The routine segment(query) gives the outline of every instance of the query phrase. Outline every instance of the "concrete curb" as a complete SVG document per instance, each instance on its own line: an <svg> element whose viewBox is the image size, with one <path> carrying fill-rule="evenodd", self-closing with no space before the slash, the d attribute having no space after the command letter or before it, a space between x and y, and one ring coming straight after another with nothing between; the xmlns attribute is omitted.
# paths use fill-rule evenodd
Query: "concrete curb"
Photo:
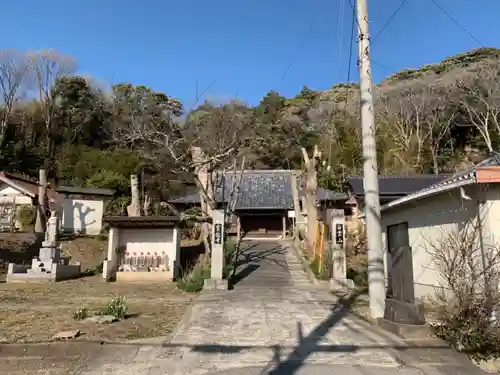
<svg viewBox="0 0 500 375"><path fill-rule="evenodd" d="M309 264L307 260L302 254L301 250L298 247L295 241L291 241L291 246L293 249L297 258L300 262L302 265L303 270L305 271L308 277L312 283L316 285L320 285L319 281L318 280L310 268Z"/></svg>

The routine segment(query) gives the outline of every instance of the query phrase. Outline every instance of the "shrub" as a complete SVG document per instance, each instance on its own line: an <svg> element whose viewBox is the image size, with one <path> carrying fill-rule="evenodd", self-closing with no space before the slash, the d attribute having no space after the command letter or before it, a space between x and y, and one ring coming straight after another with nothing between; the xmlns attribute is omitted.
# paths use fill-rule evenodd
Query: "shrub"
<svg viewBox="0 0 500 375"><path fill-rule="evenodd" d="M456 350L466 353L472 358L478 360L484 360L500 357L500 336L498 326L493 324L492 315L500 310L500 294L498 288L498 276L500 272L500 248L490 245L484 246L477 240L480 236L482 218L478 214L479 218L463 222L460 229L443 233L438 242L429 242L427 250L440 276L444 282L445 289L435 295L437 304L442 307L438 318L441 323L433 327L437 336L448 342Z"/></svg>
<svg viewBox="0 0 500 375"><path fill-rule="evenodd" d="M318 253L316 256L310 263L310 267L317 279L326 280L330 279L332 271L332 248L324 249L323 258L320 265L320 258Z"/></svg>
<svg viewBox="0 0 500 375"><path fill-rule="evenodd" d="M185 273L181 279L177 281L178 288L184 291L192 293L195 292L200 292L203 288L204 284L204 280L210 278L210 262L208 256L201 256L191 270Z"/></svg>
<svg viewBox="0 0 500 375"><path fill-rule="evenodd" d="M359 270L353 269L355 268L349 268L347 271L347 278L353 280L354 284L360 287L368 287L368 274L367 269Z"/></svg>
<svg viewBox="0 0 500 375"><path fill-rule="evenodd" d="M121 296L118 296L109 301L105 308L100 311L100 315L110 315L114 317L118 320L123 320L126 316L128 310L128 306L125 297Z"/></svg>
<svg viewBox="0 0 500 375"><path fill-rule="evenodd" d="M92 268L86 269L82 274L82 276L94 276L103 272L103 263L100 263L100 264Z"/></svg>
<svg viewBox="0 0 500 375"><path fill-rule="evenodd" d="M202 255L198 259L194 266L189 270L185 272L181 279L177 281L178 288L187 292L200 292L203 288L204 284L204 280L210 278L211 274L211 264L210 257L206 255ZM236 262L238 247L233 241L226 241L224 244L224 262L223 277L226 279L230 277L234 270Z"/></svg>
<svg viewBox="0 0 500 375"><path fill-rule="evenodd" d="M73 319L79 321L83 320L89 317L89 312L87 308L83 307L78 309L73 313Z"/></svg>
<svg viewBox="0 0 500 375"><path fill-rule="evenodd" d="M23 230L29 228L33 227L35 224L37 213L37 207L35 206L25 205L21 205L17 210L16 214L17 218L17 219L21 224Z"/></svg>
<svg viewBox="0 0 500 375"><path fill-rule="evenodd" d="M441 315L441 323L432 327L438 337L449 343L455 349L468 355L475 360L486 360L500 357L500 336L498 332L498 328L492 325L491 318L491 307L483 300L476 300L465 306L460 307L454 313Z"/></svg>

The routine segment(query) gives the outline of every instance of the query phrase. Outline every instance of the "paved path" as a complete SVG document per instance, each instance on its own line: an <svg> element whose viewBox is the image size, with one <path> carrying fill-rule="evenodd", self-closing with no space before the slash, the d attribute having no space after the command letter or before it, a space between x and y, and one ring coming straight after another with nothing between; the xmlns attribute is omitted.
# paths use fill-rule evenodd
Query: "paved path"
<svg viewBox="0 0 500 375"><path fill-rule="evenodd" d="M332 297L323 293L309 281L292 249L282 246L276 242L251 242L243 244L241 257L243 264L239 267L236 279L240 279L232 291L203 293L193 305L190 316L183 322L170 343L159 346L123 346L118 355L104 355L78 371L80 375L114 374L183 375L282 375L287 374L306 375L341 374L345 375L392 374L410 375L427 373L415 368L401 366L392 351L386 348L403 344L392 336L383 335L368 324L349 315L348 310L342 303L332 304ZM452 374L459 375L460 371L455 370Z"/></svg>
<svg viewBox="0 0 500 375"><path fill-rule="evenodd" d="M103 374L130 375L310 375L388 375L392 374L409 375L426 374L471 375L481 373L471 364L459 359L447 348L430 348L410 349L400 340L349 314L348 309L344 303L333 303L332 296L310 283L293 250L277 242L248 242L243 245L240 258L242 262L236 276L237 283L232 291L202 293L170 343L159 345L144 345L102 346L101 355L93 355L91 359L70 373L77 375L99 375Z"/></svg>

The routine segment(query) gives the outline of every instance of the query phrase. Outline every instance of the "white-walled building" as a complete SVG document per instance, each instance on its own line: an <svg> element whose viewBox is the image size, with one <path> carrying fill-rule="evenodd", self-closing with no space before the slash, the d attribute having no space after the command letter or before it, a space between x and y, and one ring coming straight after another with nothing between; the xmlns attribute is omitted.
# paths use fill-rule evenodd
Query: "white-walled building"
<svg viewBox="0 0 500 375"><path fill-rule="evenodd" d="M105 220L109 226L108 247L107 257L103 264L103 278L107 280L126 281L172 281L180 275L180 221L178 217L153 216L141 216L139 217L106 217Z"/></svg>
<svg viewBox="0 0 500 375"><path fill-rule="evenodd" d="M94 235L100 233L102 228L102 219L106 201L110 199L114 194L113 190L105 189L75 188L62 186L55 189L49 188L47 191L50 206L60 214L60 230L67 232ZM9 228L12 224L18 229L20 229L20 223L16 221L16 212L19 207L25 205L31 206L37 203L38 191L39 187L38 183L12 174L0 172L0 225L4 230Z"/></svg>
<svg viewBox="0 0 500 375"><path fill-rule="evenodd" d="M495 155L469 170L462 172L429 187L383 205L381 211L383 244L386 250L385 265L386 275L389 280L398 261L406 263L406 271L397 273L407 282L413 281L414 298L436 297L436 292L446 290L448 286L444 276L442 253L465 244L466 239L472 239L471 245L474 249L477 263L480 268L483 260L499 249L500 245L500 155ZM403 252L398 252L398 259L393 259L394 250L404 248ZM451 258L457 251L452 251L447 255ZM451 245L450 241L456 241L455 245Z"/></svg>

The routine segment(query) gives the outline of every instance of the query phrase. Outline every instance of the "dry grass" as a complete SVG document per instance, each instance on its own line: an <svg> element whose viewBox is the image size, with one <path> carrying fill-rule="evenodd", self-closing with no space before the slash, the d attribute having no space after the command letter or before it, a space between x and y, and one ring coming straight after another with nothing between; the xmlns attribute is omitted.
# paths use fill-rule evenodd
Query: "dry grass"
<svg viewBox="0 0 500 375"><path fill-rule="evenodd" d="M0 333L0 342L43 342L51 339L53 335L61 331L79 329L82 334L79 340L103 340L108 341L132 339L160 336L168 336L180 321L193 297L178 290L174 284L128 283L106 283L99 276L81 279L48 284L0 284L0 319L2 326ZM78 322L73 319L72 314L77 309L83 307L96 312L103 308L115 296L125 296L129 307L129 318L112 324L99 325L89 322Z"/></svg>

